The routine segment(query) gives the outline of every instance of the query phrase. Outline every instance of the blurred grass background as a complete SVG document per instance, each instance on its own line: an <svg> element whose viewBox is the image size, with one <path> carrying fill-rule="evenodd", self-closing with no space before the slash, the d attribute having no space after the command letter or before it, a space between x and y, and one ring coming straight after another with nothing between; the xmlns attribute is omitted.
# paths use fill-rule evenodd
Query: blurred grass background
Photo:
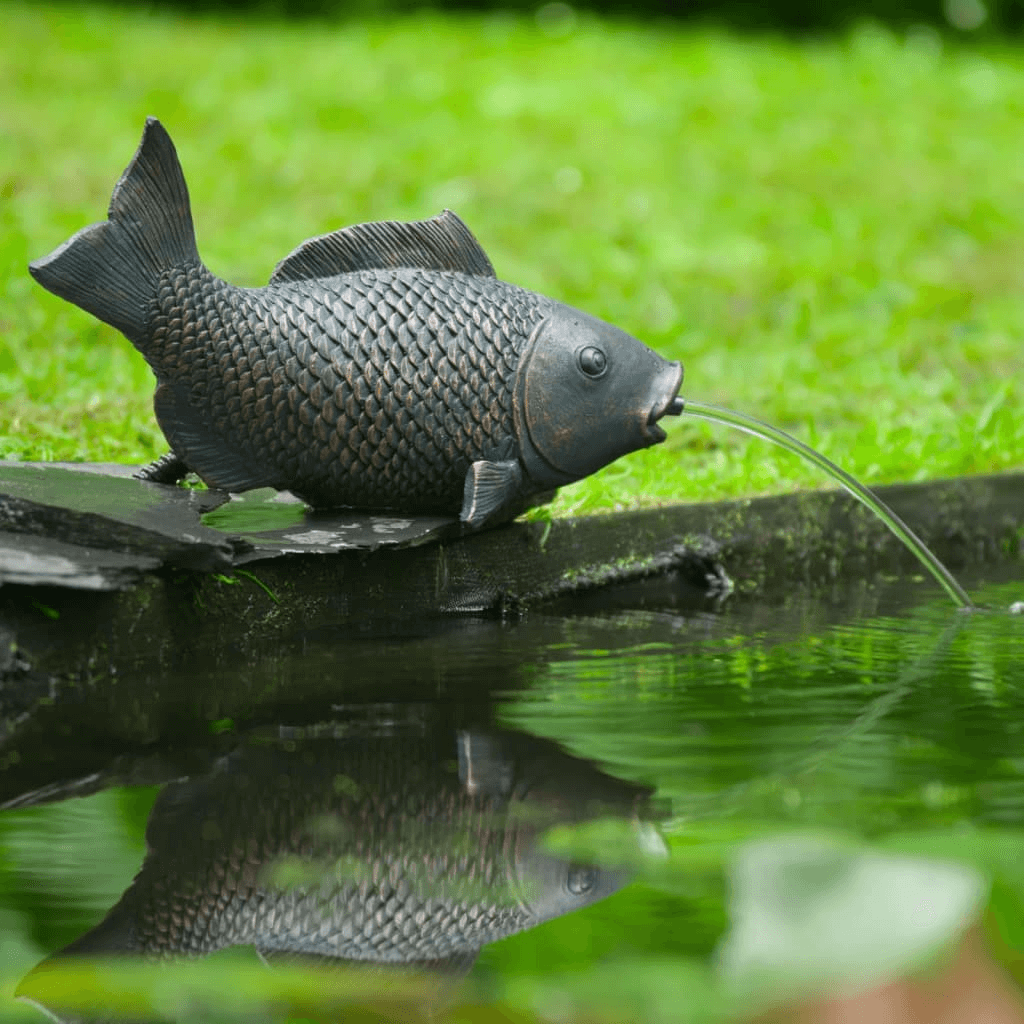
<svg viewBox="0 0 1024 1024"><path fill-rule="evenodd" d="M201 253L212 270L237 284L264 284L274 264L303 238L365 220L423 218L451 206L475 231L502 278L549 294L615 323L686 366L684 394L751 413L795 433L867 483L1018 469L1024 466L1024 418L1019 417L1024 236L1024 166L1018 157L1024 100L1024 57L1010 37L958 38L921 23L856 21L832 36L757 34L679 22L605 19L555 3L535 11L420 12L283 21L236 9L198 15L179 8L0 2L6 53L0 72L0 458L145 461L167 448L151 412L152 378L141 358L118 333L36 287L25 266L104 213L111 190L134 150L146 115L161 117L177 144L191 191ZM684 418L669 425L670 439L560 493L555 512L598 510L824 486L819 472L762 443ZM1013 3L992 9L1012 22Z"/></svg>

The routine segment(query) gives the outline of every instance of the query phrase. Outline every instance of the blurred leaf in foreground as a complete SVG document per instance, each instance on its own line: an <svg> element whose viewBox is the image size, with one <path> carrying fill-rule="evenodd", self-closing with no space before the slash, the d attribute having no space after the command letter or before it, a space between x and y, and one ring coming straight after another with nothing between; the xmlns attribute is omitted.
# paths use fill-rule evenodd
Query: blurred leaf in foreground
<svg viewBox="0 0 1024 1024"><path fill-rule="evenodd" d="M858 849L811 837L791 837L749 844L740 850L730 869L732 928L718 950L720 970L739 990L751 993L750 1005L776 1003L827 992L857 992L918 970L956 943L977 919L986 901L988 886L980 872L960 864Z"/></svg>

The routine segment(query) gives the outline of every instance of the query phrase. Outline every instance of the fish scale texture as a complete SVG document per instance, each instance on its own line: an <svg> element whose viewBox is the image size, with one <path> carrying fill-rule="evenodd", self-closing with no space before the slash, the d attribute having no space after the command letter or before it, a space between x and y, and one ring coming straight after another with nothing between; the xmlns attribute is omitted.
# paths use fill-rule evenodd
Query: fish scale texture
<svg viewBox="0 0 1024 1024"><path fill-rule="evenodd" d="M489 277L420 269L374 270L245 290L221 281L198 263L166 271L160 279L147 342L139 345L160 381L184 384L188 390L187 410L180 401L170 416L157 401L159 419L173 446L207 482L230 489L265 485L286 488L318 506L386 507L399 501L405 510L455 512L460 508L466 472L473 461L515 457L513 391L518 363L531 333L551 303L539 295Z"/></svg>
<svg viewBox="0 0 1024 1024"><path fill-rule="evenodd" d="M240 788L236 779L227 776L212 782L207 813L188 796L188 788L168 787L153 811L147 861L120 905L132 907L137 952L151 956L203 955L231 945L253 944L264 950L383 962L427 961L467 953L537 922L509 886L513 876L517 830L498 801L471 797L450 785L397 790L370 788L351 796L338 796L330 783L299 793L286 789L276 793L272 775ZM274 884L273 866L300 860L298 885ZM178 791L189 801L175 808Z"/></svg>

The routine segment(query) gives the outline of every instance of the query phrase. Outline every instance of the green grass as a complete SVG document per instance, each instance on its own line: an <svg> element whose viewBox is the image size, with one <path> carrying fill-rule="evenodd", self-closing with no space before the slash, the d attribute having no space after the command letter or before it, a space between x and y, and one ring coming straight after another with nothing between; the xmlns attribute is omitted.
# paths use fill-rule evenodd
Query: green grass
<svg viewBox="0 0 1024 1024"><path fill-rule="evenodd" d="M166 449L151 410L152 379L142 360L119 334L35 287L24 266L103 214L113 185L132 154L147 113L161 117L175 139L189 180L201 251L212 270L239 284L263 284L277 260L308 236L361 220L421 218L450 205L471 225L503 278L539 290L614 322L687 366L684 394L752 413L800 436L867 483L1018 469L1024 466L1022 351L1024 268L1024 164L1020 159L1024 54L1010 47L954 48L921 31L904 38L868 25L840 39L801 42L581 19L552 36L529 19L424 16L334 25L202 20L125 9L0 2L5 39L0 111L0 457L143 461ZM555 511L579 511L824 486L817 471L755 440L685 419L670 424L670 439L562 492Z"/></svg>

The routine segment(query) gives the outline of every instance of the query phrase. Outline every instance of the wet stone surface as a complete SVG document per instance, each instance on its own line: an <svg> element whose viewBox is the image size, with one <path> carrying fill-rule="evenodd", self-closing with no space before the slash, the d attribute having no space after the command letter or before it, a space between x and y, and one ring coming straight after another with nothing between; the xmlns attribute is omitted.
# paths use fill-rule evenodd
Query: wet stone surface
<svg viewBox="0 0 1024 1024"><path fill-rule="evenodd" d="M353 633L457 615L513 616L615 585L649 586L654 580L680 599L713 609L725 601L787 602L798 588L823 593L849 579L876 589L923 572L913 557L879 520L845 493L822 491L740 501L682 505L576 519L521 521L467 534L455 519L311 511L288 494L265 490L236 495L132 480L132 467L0 463L0 627L17 663L0 664L0 686L11 690L1 716L8 725L17 719L25 695L46 696L53 679L91 679L97 672L166 674L203 661L232 660L236 651L270 650L314 631ZM1009 474L879 488L878 492L951 570L1019 563L1024 532L1024 476Z"/></svg>
<svg viewBox="0 0 1024 1024"><path fill-rule="evenodd" d="M384 546L404 546L434 540L458 531L456 520L443 517L409 517L350 513L313 513L291 496L264 489L233 498L229 493L145 482L131 478L133 467L81 464L0 464L0 583L51 585L90 590L117 590L137 584L142 575L162 567L217 571L246 562L291 554L329 554L344 550L372 550Z"/></svg>
<svg viewBox="0 0 1024 1024"><path fill-rule="evenodd" d="M139 481L130 476L136 467L105 464L0 463L0 582L108 591L129 588L157 569L215 572L286 556L300 569L296 556L367 553L430 545L440 553L430 570L443 585L460 562L442 553L462 551L471 562L501 565L497 587L518 601L527 594L545 597L665 571L690 554L703 564L711 551L725 569L708 577L708 588L720 589L729 578L746 591L796 582L815 584L855 576L920 570L913 558L878 519L843 492L810 492L749 500L677 506L575 520L513 524L469 536L455 518L366 513L350 510L312 511L289 493L260 488L240 495ZM877 491L950 567L1019 558L1024 530L1024 476L1011 474L882 487Z"/></svg>

